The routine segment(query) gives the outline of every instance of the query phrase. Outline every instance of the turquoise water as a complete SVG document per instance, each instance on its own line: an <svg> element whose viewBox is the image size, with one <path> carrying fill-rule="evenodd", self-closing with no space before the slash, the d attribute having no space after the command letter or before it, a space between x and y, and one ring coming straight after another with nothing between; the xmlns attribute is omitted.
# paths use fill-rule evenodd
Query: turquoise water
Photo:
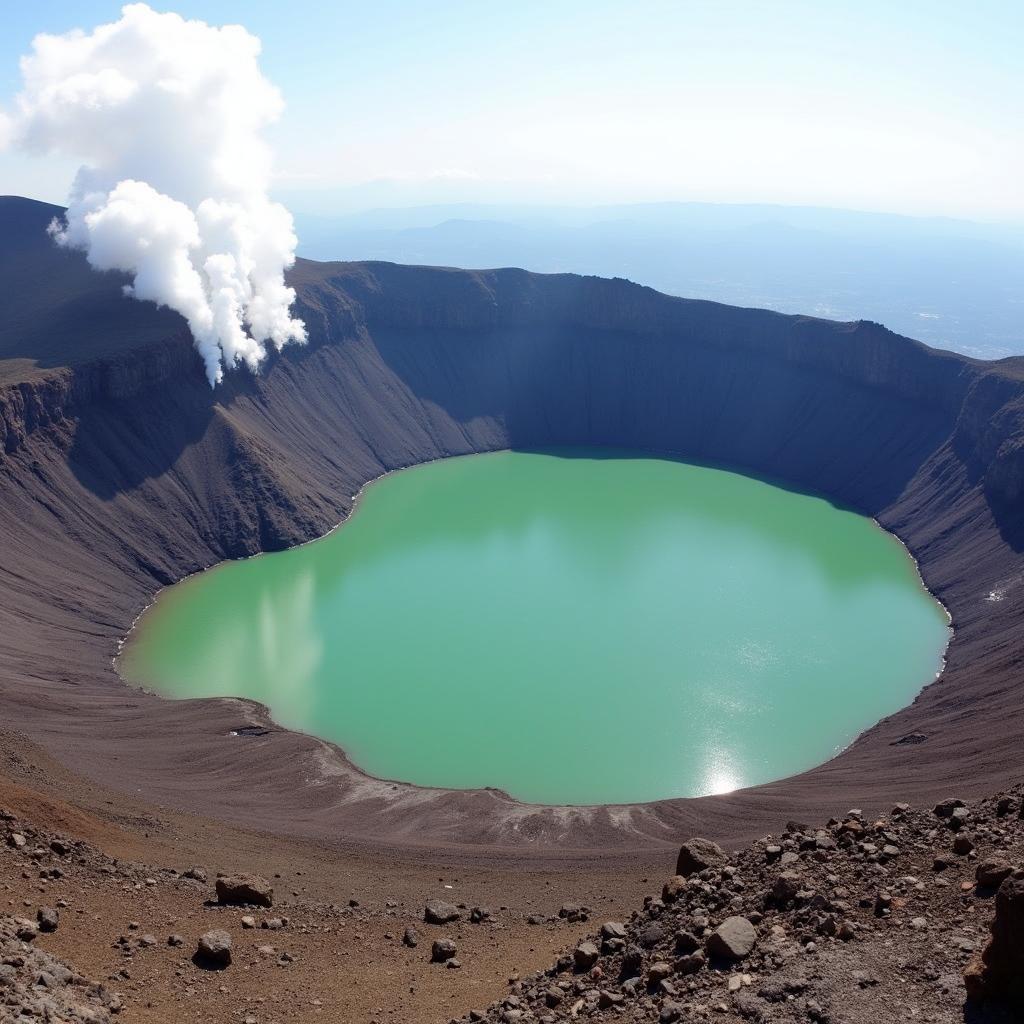
<svg viewBox="0 0 1024 1024"><path fill-rule="evenodd" d="M324 539L290 551L221 565L164 591L133 631L119 661L123 676L173 697L246 696L269 704L276 722L337 742L360 768L376 776L451 788L496 786L523 800L544 803L632 802L721 792L790 775L826 760L878 719L908 704L937 673L948 636L947 616L923 587L906 549L870 520L815 498L726 471L618 451L500 452L437 462L390 475L367 488L352 519Z"/></svg>

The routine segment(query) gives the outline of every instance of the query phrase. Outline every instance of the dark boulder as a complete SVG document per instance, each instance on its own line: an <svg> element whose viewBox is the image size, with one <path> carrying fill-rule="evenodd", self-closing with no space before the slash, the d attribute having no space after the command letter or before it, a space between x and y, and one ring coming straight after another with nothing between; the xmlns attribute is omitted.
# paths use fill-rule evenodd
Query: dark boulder
<svg viewBox="0 0 1024 1024"><path fill-rule="evenodd" d="M677 858L676 875L686 877L700 872L709 868L719 868L725 865L727 858L725 852L718 844L703 838L695 837L682 844Z"/></svg>
<svg viewBox="0 0 1024 1024"><path fill-rule="evenodd" d="M707 939L707 949L710 955L733 961L741 960L751 953L757 941L757 932L753 925L745 917L733 916L724 920Z"/></svg>
<svg viewBox="0 0 1024 1024"><path fill-rule="evenodd" d="M216 879L215 886L218 902L222 904L242 904L271 907L273 900L273 888L269 882L261 876L250 874L223 875Z"/></svg>
<svg viewBox="0 0 1024 1024"><path fill-rule="evenodd" d="M447 938L443 938L434 941L432 945L432 952L431 961L437 963L442 963L450 961L455 957L457 950L456 943L452 940Z"/></svg>
<svg viewBox="0 0 1024 1024"><path fill-rule="evenodd" d="M230 965L232 957L232 941L228 932L222 929L215 929L205 933L199 938L196 956L197 961L203 966L214 968L224 968Z"/></svg>
<svg viewBox="0 0 1024 1024"><path fill-rule="evenodd" d="M957 808L962 808L965 806L963 800L951 798L940 802L933 807L933 813L940 818L949 818Z"/></svg>
<svg viewBox="0 0 1024 1024"><path fill-rule="evenodd" d="M53 932L57 930L59 923L59 914L57 910L49 907L43 907L38 910L37 915L38 927L43 932Z"/></svg>
<svg viewBox="0 0 1024 1024"><path fill-rule="evenodd" d="M801 890L802 882L800 876L793 872L785 871L776 878L771 891L771 900L780 905L784 905L792 901Z"/></svg>
<svg viewBox="0 0 1024 1024"><path fill-rule="evenodd" d="M599 952L595 944L591 942L582 942L575 948L573 956L576 969L580 971L585 971L590 969L597 961L599 956Z"/></svg>
<svg viewBox="0 0 1024 1024"><path fill-rule="evenodd" d="M996 999L1009 1002L1019 1007L1024 1007L1024 872L1017 872L1002 882L995 896L995 915L991 928L991 936L982 953L969 963L964 973L964 979L969 997L977 1000Z"/></svg>
<svg viewBox="0 0 1024 1024"><path fill-rule="evenodd" d="M980 887L989 889L998 888L1007 877L1011 876L1012 868L1010 864L999 858L989 858L979 864L976 870L976 881Z"/></svg>
<svg viewBox="0 0 1024 1024"><path fill-rule="evenodd" d="M462 916L458 907L451 903L443 900L434 899L427 902L424 912L424 922L432 924L444 924L457 920Z"/></svg>

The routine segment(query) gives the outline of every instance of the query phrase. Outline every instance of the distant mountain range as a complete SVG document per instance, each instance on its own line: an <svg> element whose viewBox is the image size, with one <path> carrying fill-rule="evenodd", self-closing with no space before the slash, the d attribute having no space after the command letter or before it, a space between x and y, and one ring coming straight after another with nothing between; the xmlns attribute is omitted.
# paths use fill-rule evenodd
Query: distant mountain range
<svg viewBox="0 0 1024 1024"><path fill-rule="evenodd" d="M515 266L539 272L574 272L629 279L672 294L843 320L870 319L905 335L984 359L1024 353L1024 229L937 218L918 218L811 207L677 203L581 207L456 204L386 209L338 215L304 212L309 196L288 197L296 215L301 255L312 259L384 260L402 263L483 268Z"/></svg>

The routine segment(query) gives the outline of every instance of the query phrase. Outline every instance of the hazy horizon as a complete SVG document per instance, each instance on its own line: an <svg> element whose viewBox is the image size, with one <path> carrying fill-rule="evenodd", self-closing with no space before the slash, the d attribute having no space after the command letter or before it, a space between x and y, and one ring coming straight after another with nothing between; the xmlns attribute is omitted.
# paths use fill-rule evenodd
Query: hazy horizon
<svg viewBox="0 0 1024 1024"><path fill-rule="evenodd" d="M332 213L332 204L291 205L295 214L299 256L319 260L370 260L483 269L512 266L543 273L571 272L629 279L670 294L837 320L874 320L903 335L985 360L1024 354L1019 312L1024 305L1024 230L960 219L919 217L806 206L677 203L596 205L452 204L373 208L347 213Z"/></svg>
<svg viewBox="0 0 1024 1024"><path fill-rule="evenodd" d="M458 266L474 269L513 266L539 272L568 272L626 278L670 294L840 320L872 320L931 345L990 360L1024 352L1020 315L1024 302L1024 232L1013 228L945 218L920 218L825 208L746 204L654 204L598 206L536 206L456 204L374 210L335 216L306 211L292 203L299 240L297 255L318 259L375 259L401 263Z"/></svg>
<svg viewBox="0 0 1024 1024"><path fill-rule="evenodd" d="M988 359L1024 352L1020 313L1024 306L1024 134L1016 130L1024 113L1024 7L992 0L968 9L948 1L824 7L802 0L776 4L647 1L631 6L578 0L495 9L455 0L426 9L410 0L384 0L370 9L356 4L241 7L231 0L182 0L169 11L102 0L45 0L8 14L0 47L0 190L70 206L60 243L86 251L93 266L132 272L137 296L167 305L186 315L212 384L239 360L256 367L268 348L305 338L284 275L294 256L620 276L671 294L843 320L869 319L933 345Z"/></svg>
<svg viewBox="0 0 1024 1024"><path fill-rule="evenodd" d="M522 4L513 9L487 9L457 0L426 10L410 0L387 0L374 6L299 4L299 10L215 0L183 0L171 9L216 24L240 22L263 43L259 62L286 100L283 115L267 132L276 154L271 190L298 204L331 203L322 213L457 202L543 205L684 202L779 204L956 218L1024 226L1024 138L1018 129L1024 104L1024 8L995 0L967 8L951 2L861 5L825 8L799 0L767 8L754 2L677 4L653 0L626 9L614 3ZM39 32L62 33L116 19L121 5L111 0L44 0L6 13L0 48L0 111L14 112L21 81L18 62ZM63 203L78 160L56 153L45 158L0 151L1 190Z"/></svg>

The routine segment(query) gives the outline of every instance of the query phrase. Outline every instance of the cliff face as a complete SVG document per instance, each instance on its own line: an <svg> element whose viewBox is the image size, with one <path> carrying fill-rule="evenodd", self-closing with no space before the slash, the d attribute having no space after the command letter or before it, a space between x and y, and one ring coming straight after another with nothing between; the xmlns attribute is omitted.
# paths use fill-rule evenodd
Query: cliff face
<svg viewBox="0 0 1024 1024"><path fill-rule="evenodd" d="M1024 519L1024 359L989 365L927 348L870 323L843 324L672 298L626 282L508 270L477 272L370 264L299 264L292 275L311 343L271 357L259 377L240 370L211 392L180 320L122 297L98 274L94 297L62 252L10 241L19 231L29 239L53 212L42 206L0 246L0 270L23 258L20 275L48 280L48 307L34 306L33 336L50 338L44 358L35 356L18 328L27 306L0 299L0 598L0 702L7 719L84 772L168 804L349 841L498 843L532 849L653 846L693 827L737 841L776 827L783 816L827 816L841 806L933 794L969 776L976 793L996 786L1019 767L1024 729L1016 670L1024 645L1020 522ZM240 700L169 702L125 689L109 665L118 641L158 587L222 559L285 546L319 535L345 516L358 487L382 472L437 457L507 447L551 444L632 446L731 465L817 492L876 516L905 540L958 625L945 672L911 707L876 726L837 759L805 775L728 797L608 809L528 809L492 792L456 794L377 782L351 769L333 747L276 729L260 738L228 738L229 732L263 713ZM75 343L55 348L45 318L66 325L85 300L92 312ZM117 329L126 308L149 316L134 339ZM13 207L0 201L0 238Z"/></svg>

